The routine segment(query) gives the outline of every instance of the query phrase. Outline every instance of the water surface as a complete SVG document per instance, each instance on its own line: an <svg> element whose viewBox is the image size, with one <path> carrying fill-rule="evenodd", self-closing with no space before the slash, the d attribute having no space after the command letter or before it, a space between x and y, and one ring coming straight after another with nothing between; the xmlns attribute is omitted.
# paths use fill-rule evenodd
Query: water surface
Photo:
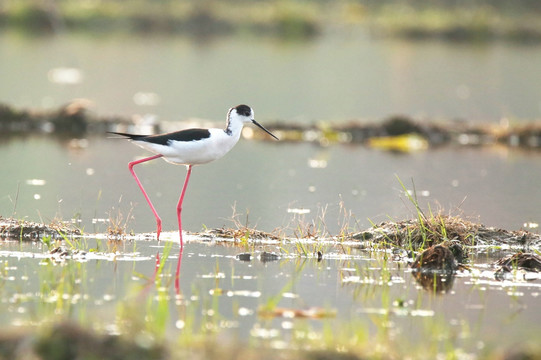
<svg viewBox="0 0 541 360"><path fill-rule="evenodd" d="M173 286L179 246L174 244L169 258L165 261L164 254L167 243L151 241L128 241L117 243L86 237L78 246L95 250L84 255L75 251L69 256L50 255L45 246L40 244L3 242L1 254L3 268L0 318L16 326L44 324L56 318L69 318L103 327L108 332L131 331L122 327L124 322L135 324L158 315L159 303L166 307L165 335L171 342L193 333L216 334L220 339L263 344L276 348L306 346L318 348L323 342L355 344L354 338L364 336L408 349L401 351L419 353L449 351L446 347L451 346L455 352L474 354L484 349L508 348L538 335L539 312L536 311L541 283L538 276L526 282L520 276L504 281L495 280L490 263L494 257L485 253L471 271L461 272L453 279L446 294L438 294L419 285L408 269L406 259L395 258L389 253L326 244L320 248L324 253L323 260L301 257L295 251L295 246L287 243L262 244L254 242L241 246L211 241L201 241L189 236L182 259L178 296ZM157 252L165 262L158 293L155 285L148 282L154 273ZM262 251L272 251L282 256L278 261L263 262L259 258ZM235 255L247 251L255 255L250 262L239 261ZM296 311L320 315L293 317ZM165 233L165 238L176 235Z"/></svg>
<svg viewBox="0 0 541 360"><path fill-rule="evenodd" d="M418 352L437 334L437 347L463 349L465 353L478 353L487 347L510 346L538 336L539 277L526 281L520 277L499 281L494 279L493 254L480 253L471 273L459 273L447 294L436 294L421 288L408 269L406 259L390 260L389 254L352 247L322 245L323 261L300 256L296 244L249 244L241 246L188 237L180 279L180 298L176 298L172 281L178 257L175 210L186 169L157 160L135 168L163 220L164 237L174 242L160 285L144 290L155 269L157 252L163 257L167 242L132 240L112 244L88 234L105 232L112 221L135 234L155 231L155 220L127 168L127 162L149 154L123 140L96 135L77 141L42 134L1 139L0 215L48 223L54 219L74 220L87 236L80 247L96 250L85 257L54 259L41 243L2 242L1 319L14 325L38 324L50 318L94 319L112 333L121 331L122 308L144 317L167 294L166 332L172 339L192 328L219 333L222 339L260 340L279 348L310 339L322 342L325 334L383 339ZM221 122L228 107L243 102L252 105L261 124L277 119L311 122L325 120L344 122L352 118L378 119L397 113L496 123L503 117L538 118L541 111L541 48L498 43L474 45L427 42L376 41L352 34L348 37L325 36L308 43L287 43L269 39L221 38L204 43L182 38L89 37L80 35L29 38L3 32L0 39L0 101L23 107L54 107L78 97L91 99L98 115L156 114L158 120L173 121L199 117ZM398 179L411 191L415 190L424 211L441 211L512 231L532 225L533 232L541 217L540 199L541 153L506 147L444 147L406 154L392 153L357 145L322 146L306 143L260 142L241 139L232 152L216 163L195 167L184 202L183 221L185 231L198 232L205 228L235 227L232 216L240 223L261 230L291 234L311 223L324 234L365 229L373 223L411 218L416 215ZM257 313L274 300L284 309L322 309L325 319L264 318ZM51 69L74 67L78 83L60 84ZM265 263L256 258L263 251L279 252L281 260ZM235 255L249 251L256 256L251 262L240 262Z"/></svg>
<svg viewBox="0 0 541 360"><path fill-rule="evenodd" d="M344 121L351 119L379 119L395 114L448 119L460 118L477 122L497 122L504 117L524 119L540 118L541 112L541 47L494 42L486 44L465 44L372 39L362 34L329 34L307 42L290 42L273 39L242 37L226 37L207 40L178 37L164 37L94 36L66 34L48 37L31 38L4 32L0 37L0 101L23 107L55 107L77 98L87 98L94 102L94 110L101 115L157 114L161 120L182 120L193 116L216 120L224 119L227 108L244 102L252 106L260 120L277 119L312 122L321 120ZM74 68L80 72L63 83L51 75L51 69Z"/></svg>
<svg viewBox="0 0 541 360"><path fill-rule="evenodd" d="M269 232L276 228L286 228L301 216L307 222L312 221L325 226L333 236L349 221L349 229L364 229L375 223L391 219L400 220L414 216L414 209L409 202L398 180L397 175L410 191L415 189L423 208L462 216L487 225L518 231L527 222L538 223L541 215L536 199L541 197L541 191L536 182L541 176L541 158L538 152L505 148L447 147L409 154L398 154L357 146L339 145L324 147L304 143L258 142L241 139L235 148L221 160L194 169L184 202L183 220L185 230L193 231L234 225L231 219L235 208L242 223ZM0 146L0 155L4 159L0 213L47 223L56 217L65 220L78 217L85 232L106 231L106 226L92 220L123 217L127 231L144 232L155 231L155 220L127 167L128 162L147 153L126 141L104 137L90 137L86 148L72 148L69 142L60 142L44 136L34 136L22 139L12 139ZM162 218L164 230L174 230L176 226L176 206L186 171L183 166L173 166L160 159L135 168ZM340 214L342 209L352 214L345 219ZM297 215L300 208L309 214Z"/></svg>

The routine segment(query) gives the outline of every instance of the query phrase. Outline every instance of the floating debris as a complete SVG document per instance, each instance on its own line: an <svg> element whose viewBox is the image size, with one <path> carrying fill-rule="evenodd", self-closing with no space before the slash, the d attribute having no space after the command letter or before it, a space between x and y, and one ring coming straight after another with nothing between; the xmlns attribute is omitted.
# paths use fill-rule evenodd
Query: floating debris
<svg viewBox="0 0 541 360"><path fill-rule="evenodd" d="M285 308L277 307L273 309L260 309L258 312L259 316L266 318L273 318L277 317L290 318L304 318L319 319L332 317L336 317L336 310L326 309L318 307L312 307L305 309L301 309Z"/></svg>

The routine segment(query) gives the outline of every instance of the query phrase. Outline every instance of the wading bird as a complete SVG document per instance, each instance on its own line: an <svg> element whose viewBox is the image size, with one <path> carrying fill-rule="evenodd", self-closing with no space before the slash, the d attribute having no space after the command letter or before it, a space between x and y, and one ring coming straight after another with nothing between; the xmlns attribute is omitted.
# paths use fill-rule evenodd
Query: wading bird
<svg viewBox="0 0 541 360"><path fill-rule="evenodd" d="M183 200L193 165L205 164L222 157L234 147L240 137L244 125L251 122L277 140L277 138L254 119L254 112L248 105L239 105L228 110L226 129L220 129L215 128L207 129L193 128L164 134L152 135L138 135L116 132L110 133L123 136L135 144L147 150L156 154L156 155L131 162L127 166L142 192L156 219L157 225L157 237L158 241L161 231L161 219L133 169L135 165L155 159L162 158L169 163L187 166L187 173L177 206L177 215L179 231L181 252L183 248L181 214Z"/></svg>

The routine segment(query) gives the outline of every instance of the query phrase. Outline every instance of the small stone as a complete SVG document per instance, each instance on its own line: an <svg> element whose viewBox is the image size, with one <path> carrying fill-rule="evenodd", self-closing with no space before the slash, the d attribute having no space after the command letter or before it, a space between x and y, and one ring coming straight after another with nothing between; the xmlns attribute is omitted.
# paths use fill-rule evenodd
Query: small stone
<svg viewBox="0 0 541 360"><path fill-rule="evenodd" d="M251 261L251 259L252 255L249 253L241 253L236 255L237 260L242 261Z"/></svg>

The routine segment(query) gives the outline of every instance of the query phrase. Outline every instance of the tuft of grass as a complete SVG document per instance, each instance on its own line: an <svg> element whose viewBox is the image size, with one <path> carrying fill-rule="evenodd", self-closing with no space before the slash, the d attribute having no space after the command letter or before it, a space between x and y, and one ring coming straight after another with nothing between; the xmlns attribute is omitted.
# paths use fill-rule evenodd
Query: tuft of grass
<svg viewBox="0 0 541 360"><path fill-rule="evenodd" d="M399 247L411 252L424 250L431 246L444 243L456 243L467 246L475 246L481 244L495 244L526 245L532 242L537 242L541 240L541 236L527 231L509 231L487 227L481 224L472 222L459 216L444 214L441 210L435 213L428 205L428 212L423 211L416 196L415 184L413 184L413 191L409 191L401 180L396 176L408 200L414 206L414 219L398 221L389 221L378 224L371 222L373 228L352 234L349 239L368 241L373 244L378 244L386 247L390 246Z"/></svg>
<svg viewBox="0 0 541 360"><path fill-rule="evenodd" d="M204 233L208 235L236 240L241 245L247 248L247 250L254 245L250 240L269 239L279 241L283 238L278 234L276 232L270 233L258 230L255 228L251 228L249 224L249 213L247 210L245 217L244 222L241 221L242 214L237 213L235 204L232 208L233 212L230 221L232 222L234 227L228 228L225 227L217 229L205 229Z"/></svg>
<svg viewBox="0 0 541 360"><path fill-rule="evenodd" d="M119 209L115 211L114 207L110 212L109 210L108 219L108 223L107 232L109 236L120 238L126 235L126 231L128 223L131 219L131 215L133 208L129 211L125 219L121 211Z"/></svg>

